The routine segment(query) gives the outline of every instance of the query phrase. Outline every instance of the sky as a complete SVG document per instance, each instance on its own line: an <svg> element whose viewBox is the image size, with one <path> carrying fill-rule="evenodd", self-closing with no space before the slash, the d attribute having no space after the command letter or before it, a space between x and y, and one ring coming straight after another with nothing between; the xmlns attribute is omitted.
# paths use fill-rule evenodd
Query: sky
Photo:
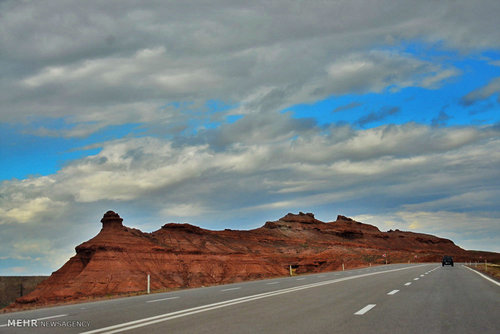
<svg viewBox="0 0 500 334"><path fill-rule="evenodd" d="M101 217L108 209L118 212L126 225L149 233L169 222L186 222L209 229L253 229L292 212L313 212L318 219L329 222L341 214L386 230L395 229L431 234L450 239L462 248L500 252L500 2L496 0L390 1L375 0L303 1L48 1L3 1L0 5L0 275L47 275L61 267L75 252L74 247L99 233Z"/></svg>

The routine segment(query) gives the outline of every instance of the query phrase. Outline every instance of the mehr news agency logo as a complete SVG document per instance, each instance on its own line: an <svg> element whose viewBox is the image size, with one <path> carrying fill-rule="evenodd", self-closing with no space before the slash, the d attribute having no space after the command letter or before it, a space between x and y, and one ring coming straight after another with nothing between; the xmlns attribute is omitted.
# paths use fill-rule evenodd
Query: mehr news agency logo
<svg viewBox="0 0 500 334"><path fill-rule="evenodd" d="M90 321L69 320L63 321L65 320L52 320L30 319L8 319L7 323L7 327L28 328L53 328L57 327L66 328L86 328L90 327L91 323Z"/></svg>

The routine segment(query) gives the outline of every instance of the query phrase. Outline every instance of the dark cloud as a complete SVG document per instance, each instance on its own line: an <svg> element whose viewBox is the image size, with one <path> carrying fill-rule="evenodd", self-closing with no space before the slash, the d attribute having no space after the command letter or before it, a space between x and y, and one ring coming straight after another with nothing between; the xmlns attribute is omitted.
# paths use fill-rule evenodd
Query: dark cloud
<svg viewBox="0 0 500 334"><path fill-rule="evenodd" d="M500 77L498 77L493 79L486 85L477 89L472 91L463 97L462 96L461 103L464 105L469 106L479 101L485 100L489 98L493 95L499 94L500 92ZM496 101L500 102L500 94Z"/></svg>
<svg viewBox="0 0 500 334"><path fill-rule="evenodd" d="M363 127L367 124L385 120L390 116L394 115L400 112L401 111L400 107L392 106L394 107L385 107L380 110L376 112L372 112L360 118L357 122L361 127Z"/></svg>
<svg viewBox="0 0 500 334"><path fill-rule="evenodd" d="M474 106L475 107L469 110L469 115L476 115L484 113L494 109L498 107L493 103L481 103L483 104L478 104ZM500 101L498 101L499 102L500 104Z"/></svg>
<svg viewBox="0 0 500 334"><path fill-rule="evenodd" d="M336 108L332 111L334 113L348 110L356 108L362 105L363 105L363 103L357 102L352 102L346 105L343 105Z"/></svg>
<svg viewBox="0 0 500 334"><path fill-rule="evenodd" d="M433 118L431 122L432 126L446 126L448 121L452 118L451 116L446 113L446 111L449 107L449 105L444 105L446 106L443 106L438 115L434 118Z"/></svg>

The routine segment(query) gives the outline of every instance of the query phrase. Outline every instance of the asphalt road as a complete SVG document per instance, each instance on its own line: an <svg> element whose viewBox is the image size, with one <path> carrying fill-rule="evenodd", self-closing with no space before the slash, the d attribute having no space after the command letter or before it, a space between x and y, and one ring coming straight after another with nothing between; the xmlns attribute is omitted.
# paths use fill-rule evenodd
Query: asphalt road
<svg viewBox="0 0 500 334"><path fill-rule="evenodd" d="M265 280L147 295L41 309L0 315L0 332L11 333L181 333L390 333L500 333L500 284L486 278L459 264L443 267L439 264L397 264L360 269Z"/></svg>

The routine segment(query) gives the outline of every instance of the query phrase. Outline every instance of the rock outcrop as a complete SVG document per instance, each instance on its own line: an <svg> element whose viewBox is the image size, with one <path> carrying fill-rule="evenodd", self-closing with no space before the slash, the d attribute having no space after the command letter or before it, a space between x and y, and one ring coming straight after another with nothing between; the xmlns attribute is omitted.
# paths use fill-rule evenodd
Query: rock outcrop
<svg viewBox="0 0 500 334"><path fill-rule="evenodd" d="M443 254L453 255L457 261L469 260L472 254L455 245L452 241L430 235L397 231L381 232L377 227L361 223L340 215L336 221L326 223L316 219L312 213L288 214L279 220L265 223L263 227L247 231L230 230L218 231L207 230L188 224L167 224L151 234L121 225L123 220L116 212L108 211L101 221L103 225L98 235L76 247L76 255L28 295L18 299L8 308L15 309L39 305L44 305L102 296L141 292L146 289L146 276L151 275L151 290L204 286L287 275L291 266L297 274L336 270L342 267L343 262L347 268L388 262L440 261Z"/></svg>

